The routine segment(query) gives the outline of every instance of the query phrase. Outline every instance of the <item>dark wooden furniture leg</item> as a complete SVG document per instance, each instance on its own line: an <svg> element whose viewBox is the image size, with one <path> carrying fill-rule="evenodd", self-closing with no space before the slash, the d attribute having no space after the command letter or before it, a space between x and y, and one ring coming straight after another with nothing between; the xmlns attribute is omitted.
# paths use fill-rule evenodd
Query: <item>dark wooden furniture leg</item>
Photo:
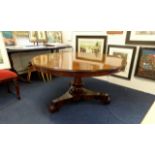
<svg viewBox="0 0 155 155"><path fill-rule="evenodd" d="M14 80L13 78L13 82L14 84L16 89L16 93L17 99L21 99L20 95L20 91L19 87L18 80L16 77Z"/></svg>
<svg viewBox="0 0 155 155"><path fill-rule="evenodd" d="M71 87L69 89L65 94L58 98L52 101L52 102L49 107L50 112L54 112L58 111L61 107L62 106L66 103L74 101L87 100L91 99L95 99L99 100L103 103L105 104L109 104L110 102L110 97L107 93L103 93L97 92L84 88L82 81L82 79L78 77L75 77L73 82L72 83Z"/></svg>

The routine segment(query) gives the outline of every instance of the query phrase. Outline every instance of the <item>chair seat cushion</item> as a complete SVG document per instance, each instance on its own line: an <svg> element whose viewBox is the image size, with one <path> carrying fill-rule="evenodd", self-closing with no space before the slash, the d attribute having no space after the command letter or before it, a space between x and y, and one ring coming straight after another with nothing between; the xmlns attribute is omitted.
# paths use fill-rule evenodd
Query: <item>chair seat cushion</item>
<svg viewBox="0 0 155 155"><path fill-rule="evenodd" d="M0 70L0 81L7 80L15 78L17 78L17 74L14 72L7 70Z"/></svg>

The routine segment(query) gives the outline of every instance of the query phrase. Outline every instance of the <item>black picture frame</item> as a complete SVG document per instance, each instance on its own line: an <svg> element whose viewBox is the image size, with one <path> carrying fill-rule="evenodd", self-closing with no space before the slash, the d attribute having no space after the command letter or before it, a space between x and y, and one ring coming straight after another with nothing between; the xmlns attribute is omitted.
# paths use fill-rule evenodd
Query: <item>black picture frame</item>
<svg viewBox="0 0 155 155"><path fill-rule="evenodd" d="M83 35L77 35L76 38L76 58L79 59L88 60L90 61L103 62L104 58L104 55L106 51L107 43L107 36L91 36L87 35L89 36Z"/></svg>
<svg viewBox="0 0 155 155"><path fill-rule="evenodd" d="M134 44L149 45L155 45L155 31L127 31L126 38L126 44Z"/></svg>
<svg viewBox="0 0 155 155"><path fill-rule="evenodd" d="M153 80L155 80L155 47L140 47L139 52L136 68L135 72L135 76L148 79Z"/></svg>
<svg viewBox="0 0 155 155"><path fill-rule="evenodd" d="M137 48L134 46L117 45L116 45L109 45L108 48L108 55L120 57L123 59L122 64L125 67L123 67L121 72L113 74L113 76L118 77L124 79L130 80L131 78L132 71L135 57L136 51Z"/></svg>

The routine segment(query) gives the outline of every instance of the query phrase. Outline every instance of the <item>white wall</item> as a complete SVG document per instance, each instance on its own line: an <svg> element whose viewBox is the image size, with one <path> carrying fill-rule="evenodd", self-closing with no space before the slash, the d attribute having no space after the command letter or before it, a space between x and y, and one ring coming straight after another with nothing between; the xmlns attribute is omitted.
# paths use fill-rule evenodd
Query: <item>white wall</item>
<svg viewBox="0 0 155 155"><path fill-rule="evenodd" d="M134 75L137 62L138 55L139 51L139 47L140 46L134 45L138 47L137 48L136 54L132 71L132 75L130 80L127 80L116 77L111 76L97 77L99 79L108 81L112 83L113 83L127 87L142 91L153 94L155 94L155 81L141 78L135 77ZM74 48L75 50L75 36L78 35L106 35L106 32L104 31L90 31L92 32L84 31L76 31L72 32L66 31L67 32L63 32L64 38L64 42L66 42L72 45ZM123 35L108 35L108 44L121 45L125 45L126 32L124 31ZM146 47L145 44L144 46ZM129 44L128 46L130 46ZM131 46L133 46L132 44Z"/></svg>

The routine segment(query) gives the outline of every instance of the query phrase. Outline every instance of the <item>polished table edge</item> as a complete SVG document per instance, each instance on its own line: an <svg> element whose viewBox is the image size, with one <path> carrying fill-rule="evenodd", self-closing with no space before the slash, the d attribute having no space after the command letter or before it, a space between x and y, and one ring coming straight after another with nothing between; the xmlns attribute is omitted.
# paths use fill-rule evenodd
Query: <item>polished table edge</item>
<svg viewBox="0 0 155 155"><path fill-rule="evenodd" d="M121 70L123 68L119 67L109 70L98 70L92 71L82 70L84 71L80 70L82 71L71 70L73 71L69 70L59 70L52 68L54 69L45 68L47 67L42 67L32 64L35 69L41 72L50 73L56 76L71 77L78 77L85 78L95 76L103 76L115 73L121 71Z"/></svg>

